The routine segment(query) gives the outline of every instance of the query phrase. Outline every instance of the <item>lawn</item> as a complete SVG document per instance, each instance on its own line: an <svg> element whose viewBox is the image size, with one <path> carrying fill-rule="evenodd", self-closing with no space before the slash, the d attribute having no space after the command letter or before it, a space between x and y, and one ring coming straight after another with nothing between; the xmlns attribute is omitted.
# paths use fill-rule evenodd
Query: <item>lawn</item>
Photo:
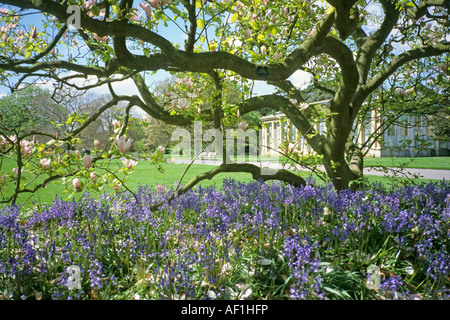
<svg viewBox="0 0 450 320"><path fill-rule="evenodd" d="M148 185L152 186L161 185L168 187L173 187L180 180L189 164L177 164L167 163L162 166L163 172L158 171L156 167L145 161L140 161L134 168L134 172L130 174L126 184L128 188L135 191L139 186ZM66 198L71 194L63 191L73 188L70 182L67 186L58 181L51 183L44 189L39 190L36 194L24 193L19 196L18 203L22 203L26 201L26 207L28 207L34 202L41 204L50 203L56 196ZM230 174L224 173L216 176L210 180L203 180L197 186L207 187L213 185L220 187L224 178L233 178L234 180L246 183L252 181L251 173L234 173ZM181 181L181 185L185 184L192 178L201 173L213 169L212 165L195 164L191 165ZM389 184L390 182L387 178L380 176L367 176L368 181ZM11 160L4 159L2 166L2 171L7 172L11 172L14 164ZM436 159L441 159L441 163L449 160L450 158L430 158L435 167L439 166ZM105 186L101 193L107 192L112 193L115 191L109 186ZM299 173L306 179L312 175L308 172ZM37 184L43 181L44 177L39 177L33 184ZM381 159L366 159L366 164L375 161ZM91 191L91 195L95 197L99 195L99 192ZM421 182L430 182L431 180L424 179L416 181ZM313 177L318 183L322 183L314 174ZM383 159L384 163L388 163L392 159ZM12 193L13 184L10 188L5 188ZM122 162L117 162L117 166L122 166ZM82 195L80 193L74 197L78 198ZM120 187L122 191L126 189Z"/></svg>
<svg viewBox="0 0 450 320"><path fill-rule="evenodd" d="M434 169L450 170L450 157L417 157L412 160L412 162L410 158L398 158L387 157L383 158L364 158L364 166L378 166L395 167L399 167L404 164L406 168Z"/></svg>

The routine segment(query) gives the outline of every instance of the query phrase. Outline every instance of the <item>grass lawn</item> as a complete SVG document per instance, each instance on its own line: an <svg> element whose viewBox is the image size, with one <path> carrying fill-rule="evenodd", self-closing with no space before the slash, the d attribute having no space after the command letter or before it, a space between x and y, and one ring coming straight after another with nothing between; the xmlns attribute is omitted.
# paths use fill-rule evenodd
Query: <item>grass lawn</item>
<svg viewBox="0 0 450 320"><path fill-rule="evenodd" d="M369 157L364 159L364 166L368 167L371 166L377 166L398 167L402 165L402 164L406 164L405 168L435 169L450 170L450 157L420 157L414 158L411 162L411 158L399 157L391 157L375 158ZM235 156L234 161L241 161L243 160L248 161L257 161L278 162L282 162L285 158L281 156L279 157L261 156L263 157L249 156ZM186 160L191 159L191 157L185 156L177 156L177 159L181 159ZM167 159L171 159L170 155L167 155Z"/></svg>
<svg viewBox="0 0 450 320"><path fill-rule="evenodd" d="M140 185L150 185L154 186L160 184L169 187L175 186L182 176L188 165L189 164L174 164L170 163L163 165L164 172L160 172L152 165L141 160L135 167L134 172L130 174L126 183L127 187L132 190L137 190ZM39 190L36 194L24 193L19 196L18 203L20 204L26 201L25 207L29 207L35 202L39 204L51 203L56 196L65 199L71 194L63 191L74 188L70 183L66 186L59 182L49 184L46 188ZM231 178L237 181L244 182L253 181L250 173L224 173L216 175L213 179L201 181L196 187L200 186L204 187L213 185L221 189L224 178ZM201 173L208 171L214 167L213 165L193 164L189 169L183 178L181 185L185 184L192 178ZM450 158L418 158L417 164L425 164L427 159L435 167L444 168L438 164L448 163ZM4 159L1 171L10 173L15 164L10 160ZM385 184L389 184L389 180L381 176L366 176L370 182L376 182ZM392 159L382 159L384 165L389 165L389 161L406 161L406 159L396 158ZM5 187L7 195L11 193L14 187L14 184ZM366 165L371 163L375 164L381 159L375 159L366 159ZM100 192L115 192L111 187L107 186ZM305 178L310 176L310 172L304 172L300 174ZM36 184L42 181L45 177L40 177L34 183ZM98 196L99 193L91 191L92 196ZM422 179L421 182L427 182L432 180ZM74 197L77 198L83 193L79 193ZM125 190L123 186L119 190ZM320 180L315 179L319 184Z"/></svg>
<svg viewBox="0 0 450 320"><path fill-rule="evenodd" d="M383 158L364 158L364 166L376 166L380 165L390 167L398 167L403 164L408 163L405 168L435 169L450 170L450 157L419 157L415 158L410 163L410 158L400 158L387 157Z"/></svg>

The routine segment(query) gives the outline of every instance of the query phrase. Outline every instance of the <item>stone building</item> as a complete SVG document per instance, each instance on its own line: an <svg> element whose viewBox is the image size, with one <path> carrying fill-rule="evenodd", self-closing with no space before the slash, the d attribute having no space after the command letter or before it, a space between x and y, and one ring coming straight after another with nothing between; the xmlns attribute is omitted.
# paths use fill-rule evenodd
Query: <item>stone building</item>
<svg viewBox="0 0 450 320"><path fill-rule="evenodd" d="M440 142L434 138L433 129L421 117L414 115L402 115L393 125L383 128L383 117L372 111L370 115L366 117L363 125L359 124L353 129L354 140L360 146L364 146L363 151L367 157L409 157L415 155L421 147L422 143L426 145L427 149L419 151L419 156L446 156L450 155L450 142ZM297 129L283 113L279 112L274 114L262 117L261 148L261 156L276 156L281 149L281 146L286 145L305 155L311 153L312 149L298 133ZM320 134L326 134L326 127L324 122L318 122L315 126L316 131ZM316 103L326 104L329 101L321 101ZM374 140L374 135L380 136Z"/></svg>

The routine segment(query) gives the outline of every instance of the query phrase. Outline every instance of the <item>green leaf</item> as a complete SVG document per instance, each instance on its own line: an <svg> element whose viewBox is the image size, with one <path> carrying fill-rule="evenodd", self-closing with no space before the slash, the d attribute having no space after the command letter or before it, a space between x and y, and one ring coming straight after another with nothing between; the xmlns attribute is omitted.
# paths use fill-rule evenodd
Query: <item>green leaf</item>
<svg viewBox="0 0 450 320"><path fill-rule="evenodd" d="M238 19L239 15L236 11L233 16L231 18L231 22L233 23Z"/></svg>
<svg viewBox="0 0 450 320"><path fill-rule="evenodd" d="M112 9L115 14L118 14L119 12L119 6L118 5L114 5L113 4Z"/></svg>
<svg viewBox="0 0 450 320"><path fill-rule="evenodd" d="M93 6L91 10L94 16L98 16L100 13L100 8L97 6Z"/></svg>
<svg viewBox="0 0 450 320"><path fill-rule="evenodd" d="M201 19L197 19L197 26L200 30L201 29L204 27L204 21Z"/></svg>

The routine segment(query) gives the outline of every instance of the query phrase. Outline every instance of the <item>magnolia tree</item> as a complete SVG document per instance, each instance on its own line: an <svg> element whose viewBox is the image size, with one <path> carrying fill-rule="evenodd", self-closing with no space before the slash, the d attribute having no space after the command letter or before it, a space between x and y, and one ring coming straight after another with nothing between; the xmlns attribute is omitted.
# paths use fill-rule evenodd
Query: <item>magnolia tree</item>
<svg viewBox="0 0 450 320"><path fill-rule="evenodd" d="M139 0L101 0L93 1L71 0L2 0L0 70L3 83L15 91L31 83L46 81L55 84L56 88L67 86L82 90L108 85L112 99L74 130L54 138L59 141L70 141L102 112L122 101L126 103L123 112L125 120L134 105L152 117L171 125L187 126L197 121L211 121L216 129L223 133L226 125L253 111L272 108L283 112L321 160L327 175L337 189L344 189L363 175L363 149L352 137L352 129L366 108L376 108L380 90L391 90L388 81L394 77L400 78L400 94L413 96L417 91L407 90L427 78L434 79L436 88L448 75L448 9L448 0L411 1L407 0L388 1L338 0L319 1L219 0ZM258 179L277 179L298 185L306 183L302 178L288 171L262 172L259 167L249 163L235 163L227 157L225 144L219 142L218 150L224 160L221 165L189 182L185 187L189 188L202 180L223 172L248 172ZM292 75L300 70L311 75L314 86L332 96L327 106L308 105L300 90L290 80ZM168 71L180 79L174 84L172 97L170 91L163 97L156 97L149 87L150 74L160 70ZM233 105L226 103L224 84L227 80L241 86L239 102ZM116 133L114 150L123 153L129 145L125 137L127 121L121 121ZM251 93L252 81L265 81L279 90L255 97ZM131 81L140 94L120 95L113 90L113 84L124 80ZM322 135L314 128L318 118L325 122L326 130ZM425 61L434 68L418 71L416 61ZM193 95L188 99L175 97L181 89ZM184 43L172 41L170 35L183 34ZM32 15L38 15L43 22L25 23ZM19 154L20 148L8 139L12 149ZM208 104L201 96L208 91ZM80 189L79 180L74 180L75 189Z"/></svg>

